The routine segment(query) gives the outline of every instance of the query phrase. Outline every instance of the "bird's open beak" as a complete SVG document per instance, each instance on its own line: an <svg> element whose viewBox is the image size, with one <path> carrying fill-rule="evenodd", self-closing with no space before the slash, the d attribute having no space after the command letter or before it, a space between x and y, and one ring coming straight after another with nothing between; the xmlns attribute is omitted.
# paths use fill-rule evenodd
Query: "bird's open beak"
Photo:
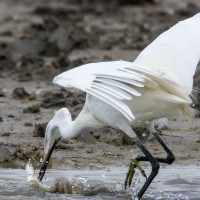
<svg viewBox="0 0 200 200"><path fill-rule="evenodd" d="M41 181L42 181L43 178L46 171L47 167L48 166L51 155L54 149L56 144L57 144L58 140L56 140L52 143L54 144L50 146L47 151L44 157L44 159L39 172L38 180Z"/></svg>

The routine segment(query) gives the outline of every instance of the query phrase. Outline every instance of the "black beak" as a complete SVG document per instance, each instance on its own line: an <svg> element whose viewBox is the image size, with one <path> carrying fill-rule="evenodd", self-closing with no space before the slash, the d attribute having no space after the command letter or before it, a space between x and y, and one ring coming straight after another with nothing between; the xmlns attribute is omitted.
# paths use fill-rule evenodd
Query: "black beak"
<svg viewBox="0 0 200 200"><path fill-rule="evenodd" d="M44 160L41 166L39 173L38 180L41 181L42 181L43 178L46 171L47 167L49 163L50 158L53 151L57 142L56 139L53 144L49 149L44 158Z"/></svg>

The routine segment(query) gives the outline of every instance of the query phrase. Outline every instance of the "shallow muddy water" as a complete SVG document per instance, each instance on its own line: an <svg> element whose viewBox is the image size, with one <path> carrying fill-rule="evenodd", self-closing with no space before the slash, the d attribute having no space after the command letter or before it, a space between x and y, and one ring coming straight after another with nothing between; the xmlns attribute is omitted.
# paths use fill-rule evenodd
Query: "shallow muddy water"
<svg viewBox="0 0 200 200"><path fill-rule="evenodd" d="M30 200L37 199L60 200L58 199L77 200L81 199L88 200L125 200L132 199L132 194L138 190L144 180L137 172L135 179L135 182L132 187L128 191L124 190L124 186L123 184L127 169L127 167L113 167L113 169L109 168L102 170L95 171L83 170L48 170L46 175L45 184L52 184L55 179L59 177L67 177L73 184L73 190L75 194L55 194L38 191L33 188L30 188L26 182L26 177L25 170L19 169L0 169L0 199L13 199L18 200L25 199ZM160 173L151 185L151 186L146 193L143 199L146 200L191 200L191 199L195 200L200 199L200 170L198 166L167 166L161 167ZM146 171L150 171L147 168Z"/></svg>

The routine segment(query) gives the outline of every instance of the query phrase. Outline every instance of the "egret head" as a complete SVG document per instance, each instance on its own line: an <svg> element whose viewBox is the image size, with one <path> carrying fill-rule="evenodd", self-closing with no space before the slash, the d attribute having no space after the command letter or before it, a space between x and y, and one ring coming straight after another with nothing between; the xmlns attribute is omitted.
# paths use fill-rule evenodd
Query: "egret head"
<svg viewBox="0 0 200 200"><path fill-rule="evenodd" d="M48 124L46 128L45 135L44 144L44 148L45 154L43 163L40 169L39 175L38 179L41 181L44 175L49 161L53 150L58 141L63 137L63 133L65 132L65 128L67 124L67 123L71 121L71 115L67 108L62 108L56 112L53 118Z"/></svg>

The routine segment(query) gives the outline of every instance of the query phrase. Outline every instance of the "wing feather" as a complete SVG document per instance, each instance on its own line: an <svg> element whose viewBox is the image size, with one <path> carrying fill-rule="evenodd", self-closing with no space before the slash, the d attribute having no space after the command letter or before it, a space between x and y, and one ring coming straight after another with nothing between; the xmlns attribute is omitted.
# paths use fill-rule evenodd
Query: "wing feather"
<svg viewBox="0 0 200 200"><path fill-rule="evenodd" d="M100 91L95 89L95 90L91 88L89 89L87 89L86 92L100 99L106 103L109 103L107 104L111 105L119 111L130 121L134 120L135 118L130 109L125 103L122 102L124 101L120 101L112 96L111 96L108 94L103 93Z"/></svg>
<svg viewBox="0 0 200 200"><path fill-rule="evenodd" d="M107 75L101 74L96 74L97 78L99 77L100 78L108 78L114 80L116 80L122 82L127 83L131 85L133 85L139 87L144 87L144 84L141 83L135 80L130 78L126 78L118 76Z"/></svg>
<svg viewBox="0 0 200 200"><path fill-rule="evenodd" d="M134 116L132 112L134 108L130 109L127 105L125 100L129 100L137 96L141 96L142 87L162 90L174 97L168 100L166 96L167 101L191 103L188 95L191 93L193 81L193 76L199 59L200 45L199 46L200 36L199 32L200 28L200 14L197 15L184 21L179 23L162 34L153 42L148 47L144 49L134 62L118 61L94 63L83 65L63 73L54 78L53 82L66 88L69 87L75 87L91 94L112 106L124 115L129 120L134 120Z"/></svg>
<svg viewBox="0 0 200 200"><path fill-rule="evenodd" d="M143 72L147 78L146 80L150 80L151 82L157 84L155 85L159 85L159 87L161 87L169 93L170 93L178 97L184 101L185 103L185 101L189 103L191 103L191 100L189 96L182 90L180 89L182 88L178 87L177 83L171 80L166 79L162 76L159 74L154 74L156 73L152 74L153 73L149 74L148 72ZM139 72L139 69L136 69L136 71L138 70Z"/></svg>
<svg viewBox="0 0 200 200"><path fill-rule="evenodd" d="M109 94L113 97L117 98L117 99L121 100L125 99L121 96L116 94L115 92L108 90L107 89L95 84L92 84L91 88L95 90L95 89L100 91L104 93L105 94Z"/></svg>
<svg viewBox="0 0 200 200"><path fill-rule="evenodd" d="M137 91L137 88L143 88L145 81L145 76L138 72L134 72L130 70L125 69L125 67L131 66L134 64L130 62L120 61L115 61L111 62L107 62L95 63L84 65L62 73L54 78L53 83L57 84L66 88L70 87L74 87L82 90L98 98L107 103L115 108L125 116L130 121L135 119L133 114L130 108L126 104L125 100L130 100L135 97L141 96L141 93Z"/></svg>
<svg viewBox="0 0 200 200"><path fill-rule="evenodd" d="M105 83L109 83L107 84L112 85L125 91L126 91L135 96L141 96L141 92L140 94L138 91L127 85L118 81L113 80L106 78L96 78L95 82L96 81L102 82Z"/></svg>
<svg viewBox="0 0 200 200"><path fill-rule="evenodd" d="M178 79L180 87L184 90L188 96L192 91L193 81L193 77L198 63L200 58L200 12L192 17L185 20L181 21L163 33L159 36L141 52L134 62L136 64L142 67L144 66L150 69L155 72L159 72L161 68L164 71L171 72L167 75L169 75L169 79Z"/></svg>
<svg viewBox="0 0 200 200"><path fill-rule="evenodd" d="M105 83L96 82L92 84L92 87L96 87L107 93L112 93L112 95L119 99L124 100L124 99L129 100L133 99L132 98L132 96L126 92L121 89L118 88Z"/></svg>

